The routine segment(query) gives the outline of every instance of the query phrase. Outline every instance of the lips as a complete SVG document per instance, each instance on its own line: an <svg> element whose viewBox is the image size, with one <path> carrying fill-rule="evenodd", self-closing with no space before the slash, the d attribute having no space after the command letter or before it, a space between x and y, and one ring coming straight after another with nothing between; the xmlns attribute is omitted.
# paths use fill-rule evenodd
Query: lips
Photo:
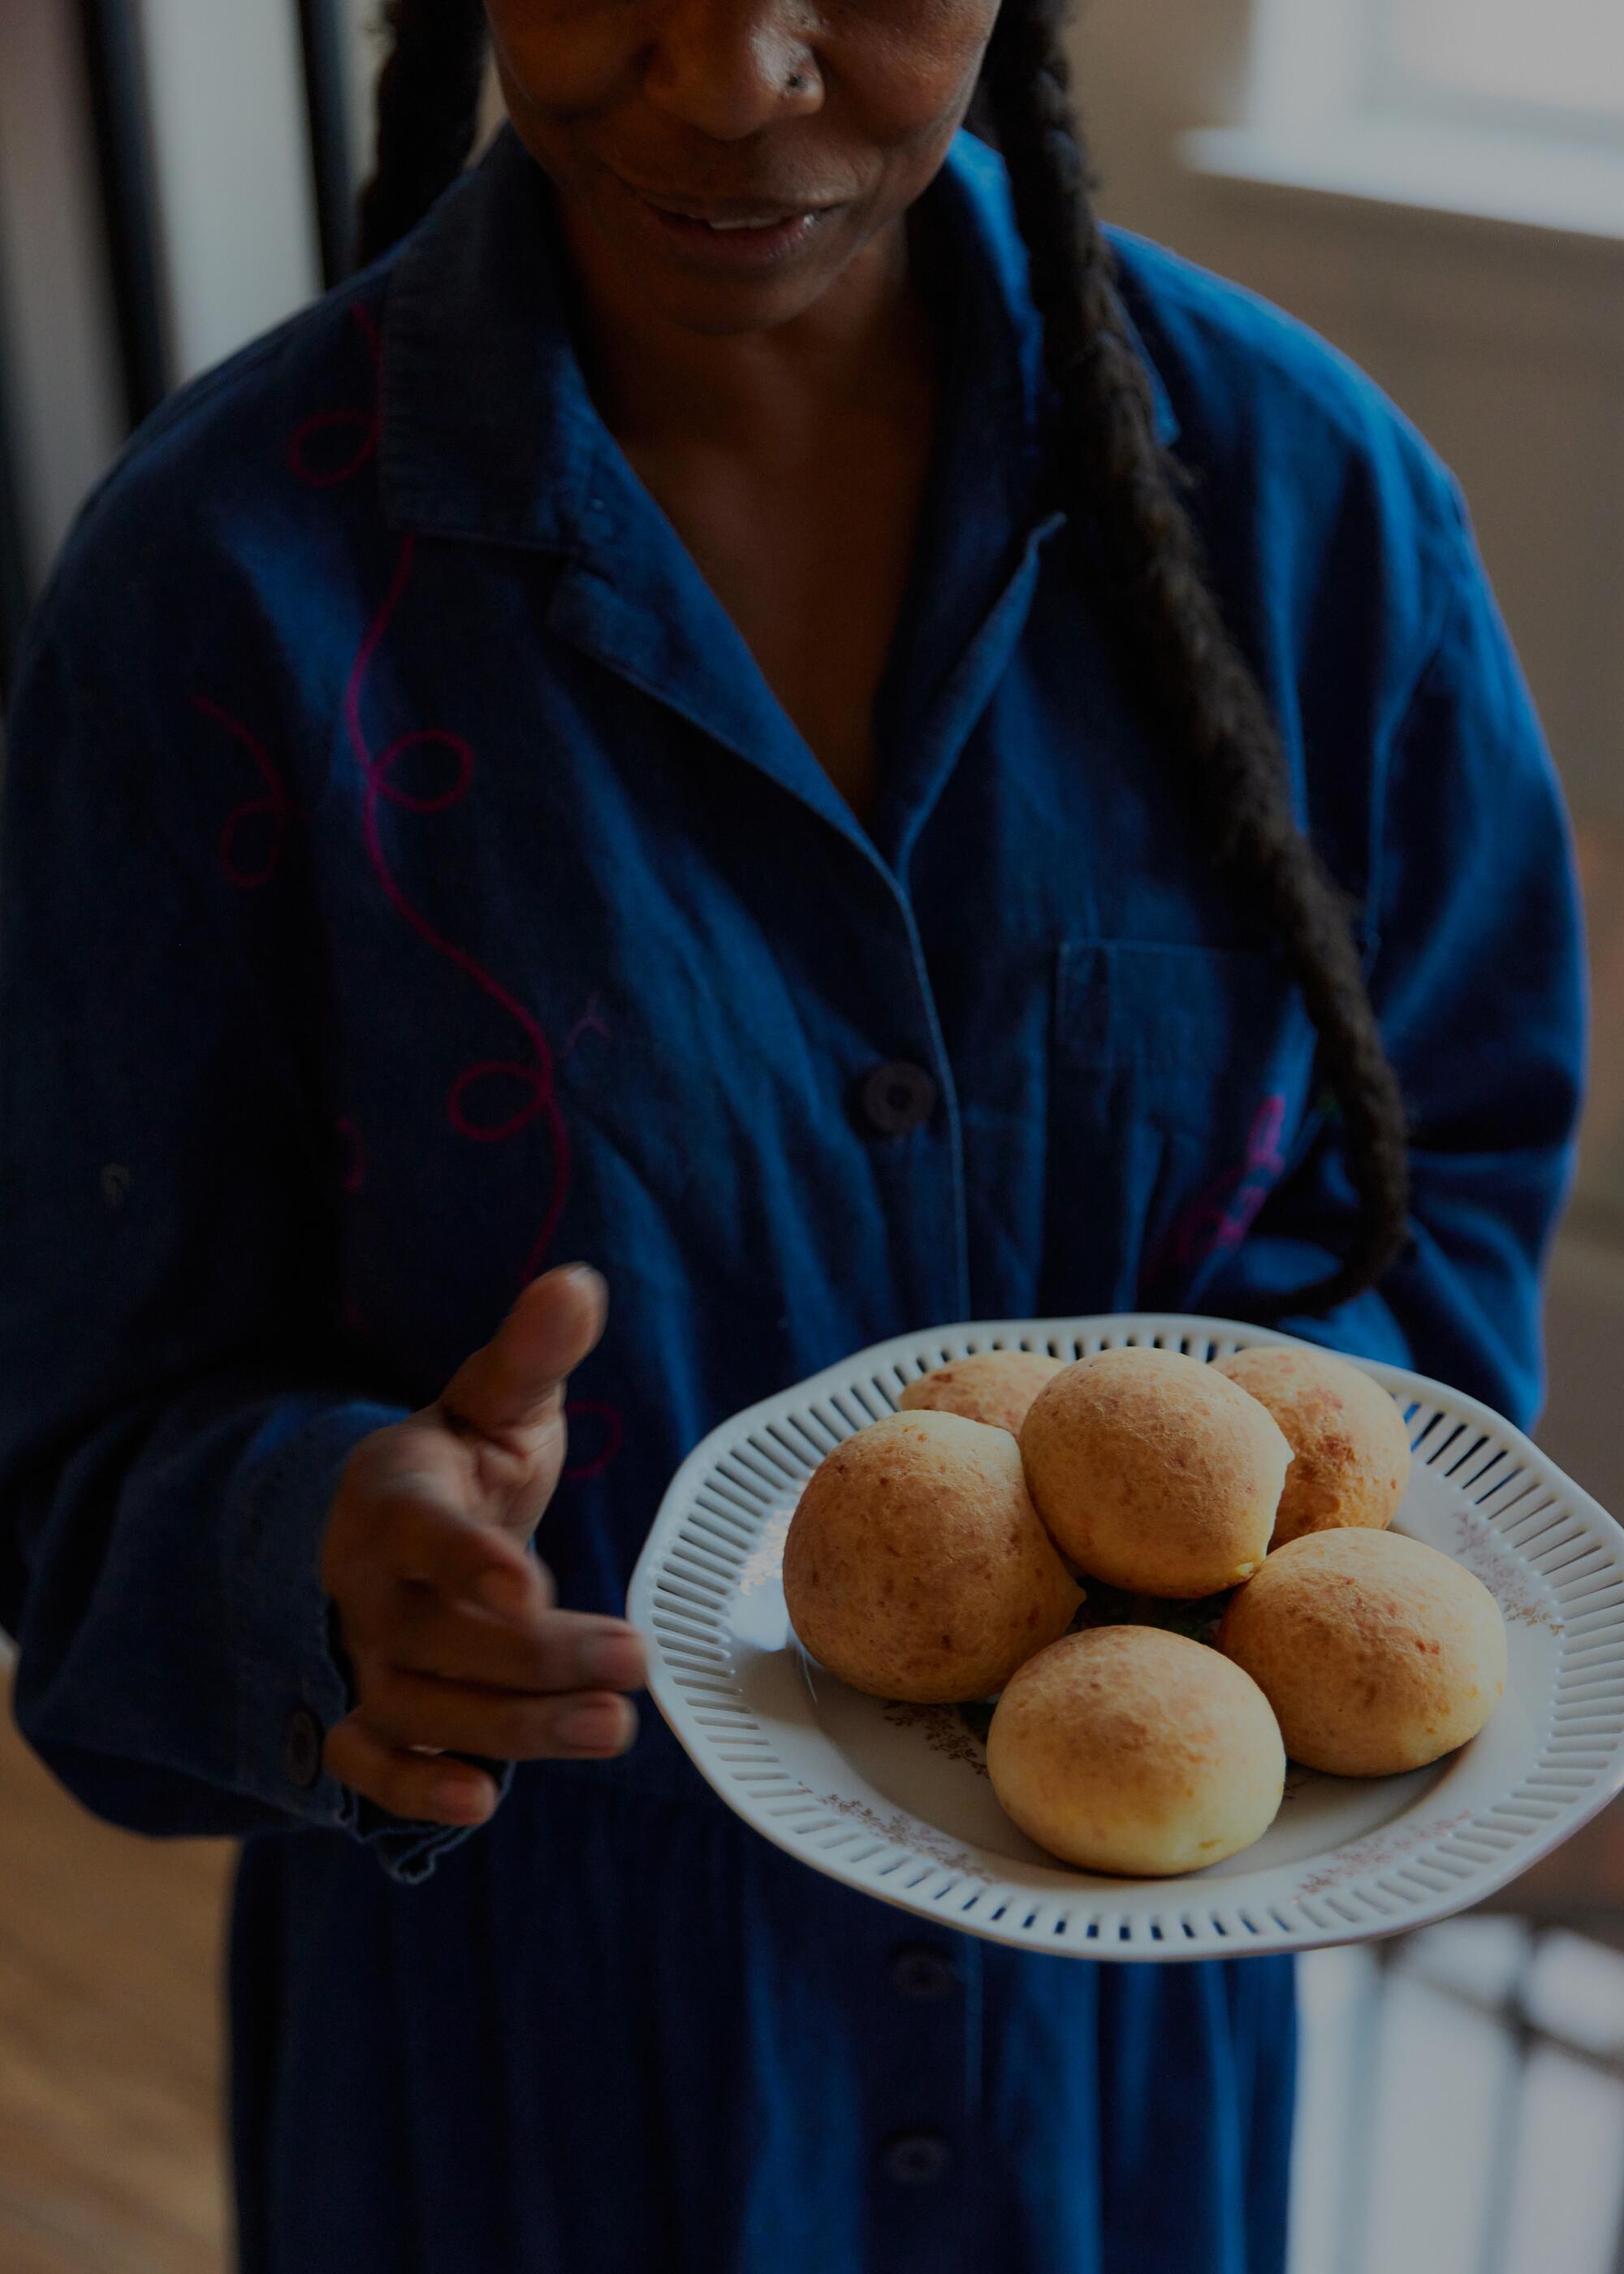
<svg viewBox="0 0 1624 2274"><path fill-rule="evenodd" d="M721 230L768 227L831 209L833 201L823 199L785 199L770 201L761 198L697 201L639 188L629 182L627 186L658 211Z"/></svg>
<svg viewBox="0 0 1624 2274"><path fill-rule="evenodd" d="M645 243L695 274L767 276L798 260L817 239L840 206L823 198L801 201L762 196L703 200L643 190L611 170L611 177L624 194L633 225Z"/></svg>

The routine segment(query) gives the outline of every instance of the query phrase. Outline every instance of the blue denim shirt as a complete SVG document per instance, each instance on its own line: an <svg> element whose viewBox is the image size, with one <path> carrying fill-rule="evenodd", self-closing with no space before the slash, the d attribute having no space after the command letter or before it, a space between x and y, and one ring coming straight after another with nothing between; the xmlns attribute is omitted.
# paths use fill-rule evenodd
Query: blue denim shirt
<svg viewBox="0 0 1624 2274"><path fill-rule="evenodd" d="M568 1607L615 1609L667 1477L726 1414L876 1338L936 1321L1162 1306L1229 1314L1329 1268L1354 1205L1305 1012L1267 927L1210 856L1178 753L1147 725L1097 604L1103 560L1046 487L1039 337L1000 161L964 132L920 209L954 246L943 416L906 606L876 711L884 787L870 828L846 807L595 409L571 343L549 186L509 133L395 254L173 400L142 432L83 515L38 614L11 722L0 856L0 1615L21 1642L16 1711L30 1743L91 1808L146 1832L298 1833L248 1849L274 1858L285 2001L327 1995L298 1920L429 1916L408 1883L530 1886L544 1826L669 1803L726 1836L658 1717L618 1764L524 1767L477 1834L395 1824L315 1772L312 1737L346 1709L315 1560L339 1465L360 1436L431 1397L539 1268L581 1255L609 1276L608 1332L571 1384L571 1464L539 1540ZM1357 908L1369 981L1412 1121L1414 1239L1381 1290L1293 1330L1441 1376L1527 1424L1541 1400L1537 1273L1570 1171L1584 1023L1572 854L1553 772L1452 475L1372 381L1278 310L1121 230L1122 294L1229 617L1280 721L1303 821ZM918 1126L888 1127L865 1078L891 1063L929 1073L935 1096ZM583 1831L560 1916L631 1899ZM1150 1969L1119 2041L1141 2066L1180 1990ZM427 2091L446 2045L390 2037L375 1999L365 2026ZM771 1898L861 1934L808 1874L785 1865ZM1050 2224L1030 2263L1071 2266ZM1185 2110L1209 2129L1217 2069ZM249 1977L271 1948L242 1926ZM325 2265L313 2232L285 2263ZM819 2270L847 2264L831 2225Z"/></svg>

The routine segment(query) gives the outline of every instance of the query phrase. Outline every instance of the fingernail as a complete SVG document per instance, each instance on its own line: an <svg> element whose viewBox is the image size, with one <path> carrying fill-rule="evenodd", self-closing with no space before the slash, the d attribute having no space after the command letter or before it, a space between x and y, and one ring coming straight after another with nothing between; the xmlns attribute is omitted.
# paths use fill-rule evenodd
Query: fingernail
<svg viewBox="0 0 1624 2274"><path fill-rule="evenodd" d="M571 1707L560 1717L556 1733L563 1743L586 1750L601 1751L620 1750L627 1736L625 1708L605 1701Z"/></svg>
<svg viewBox="0 0 1624 2274"><path fill-rule="evenodd" d="M489 1789L460 1778L448 1778L437 1781L431 1789L436 1804L466 1821L481 1821L491 1812L492 1803Z"/></svg>
<svg viewBox="0 0 1624 2274"><path fill-rule="evenodd" d="M525 1577L518 1572L492 1567L481 1575L476 1584L476 1599L486 1608L500 1615L515 1615L525 1608L530 1595L530 1585Z"/></svg>

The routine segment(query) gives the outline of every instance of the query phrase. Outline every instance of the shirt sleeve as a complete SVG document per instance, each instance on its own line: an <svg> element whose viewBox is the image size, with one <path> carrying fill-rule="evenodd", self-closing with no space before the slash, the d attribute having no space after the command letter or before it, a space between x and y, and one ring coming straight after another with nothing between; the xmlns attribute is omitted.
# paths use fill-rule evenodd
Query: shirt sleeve
<svg viewBox="0 0 1624 2274"><path fill-rule="evenodd" d="M1545 1401L1541 1284L1551 1239L1571 1186L1583 1086L1588 1012L1577 872L1566 807L1533 703L1479 554L1463 498L1450 478L1454 571L1437 635L1385 759L1369 905L1372 996L1410 1126L1411 1240L1380 1286L1327 1316L1282 1318L1282 1329L1357 1353L1406 1365L1479 1398L1526 1429ZM1244 1317L1251 1298L1312 1283L1344 1255L1356 1202L1335 1115L1321 1123L1304 1158L1263 1204L1252 1231L1208 1291L1211 1309Z"/></svg>
<svg viewBox="0 0 1624 2274"><path fill-rule="evenodd" d="M362 1801L320 1768L321 1736L353 1702L319 1576L320 1539L344 1459L364 1436L410 1410L385 1389L356 1381L339 1333L334 1178L323 1171L317 1088L236 943L175 851L152 790L154 705L93 696L79 632L71 658L41 629L26 659L10 727L0 841L0 1619L19 1645L13 1705L20 1731L61 1781L99 1816L147 1834L234 1835L335 1826L372 1844L392 1876L418 1879L468 1829L403 1822Z"/></svg>

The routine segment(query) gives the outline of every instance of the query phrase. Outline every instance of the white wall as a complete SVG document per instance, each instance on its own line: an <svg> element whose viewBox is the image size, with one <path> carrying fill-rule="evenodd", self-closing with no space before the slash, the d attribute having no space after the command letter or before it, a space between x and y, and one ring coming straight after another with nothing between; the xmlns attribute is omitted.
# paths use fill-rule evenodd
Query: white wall
<svg viewBox="0 0 1624 2274"><path fill-rule="evenodd" d="M1463 220L1394 205L1219 183L1191 173L1174 154L1180 133L1197 125L1241 124L1246 109L1249 0L1094 0L1074 40L1079 95L1104 182L1100 202L1109 215L1275 298L1334 340L1387 388L1462 476L1492 574L1577 811L1624 827L1624 242Z"/></svg>
<svg viewBox="0 0 1624 2274"><path fill-rule="evenodd" d="M19 454L26 550L36 575L55 553L86 483L116 448L121 412L110 322L103 290L103 252L92 159L80 93L74 11L69 0L0 0L0 275L6 290L0 307L24 443Z"/></svg>
<svg viewBox="0 0 1624 2274"><path fill-rule="evenodd" d="M304 304L320 290L319 261L296 15L288 0L142 0L162 230L169 282L172 345L177 379L191 377Z"/></svg>

